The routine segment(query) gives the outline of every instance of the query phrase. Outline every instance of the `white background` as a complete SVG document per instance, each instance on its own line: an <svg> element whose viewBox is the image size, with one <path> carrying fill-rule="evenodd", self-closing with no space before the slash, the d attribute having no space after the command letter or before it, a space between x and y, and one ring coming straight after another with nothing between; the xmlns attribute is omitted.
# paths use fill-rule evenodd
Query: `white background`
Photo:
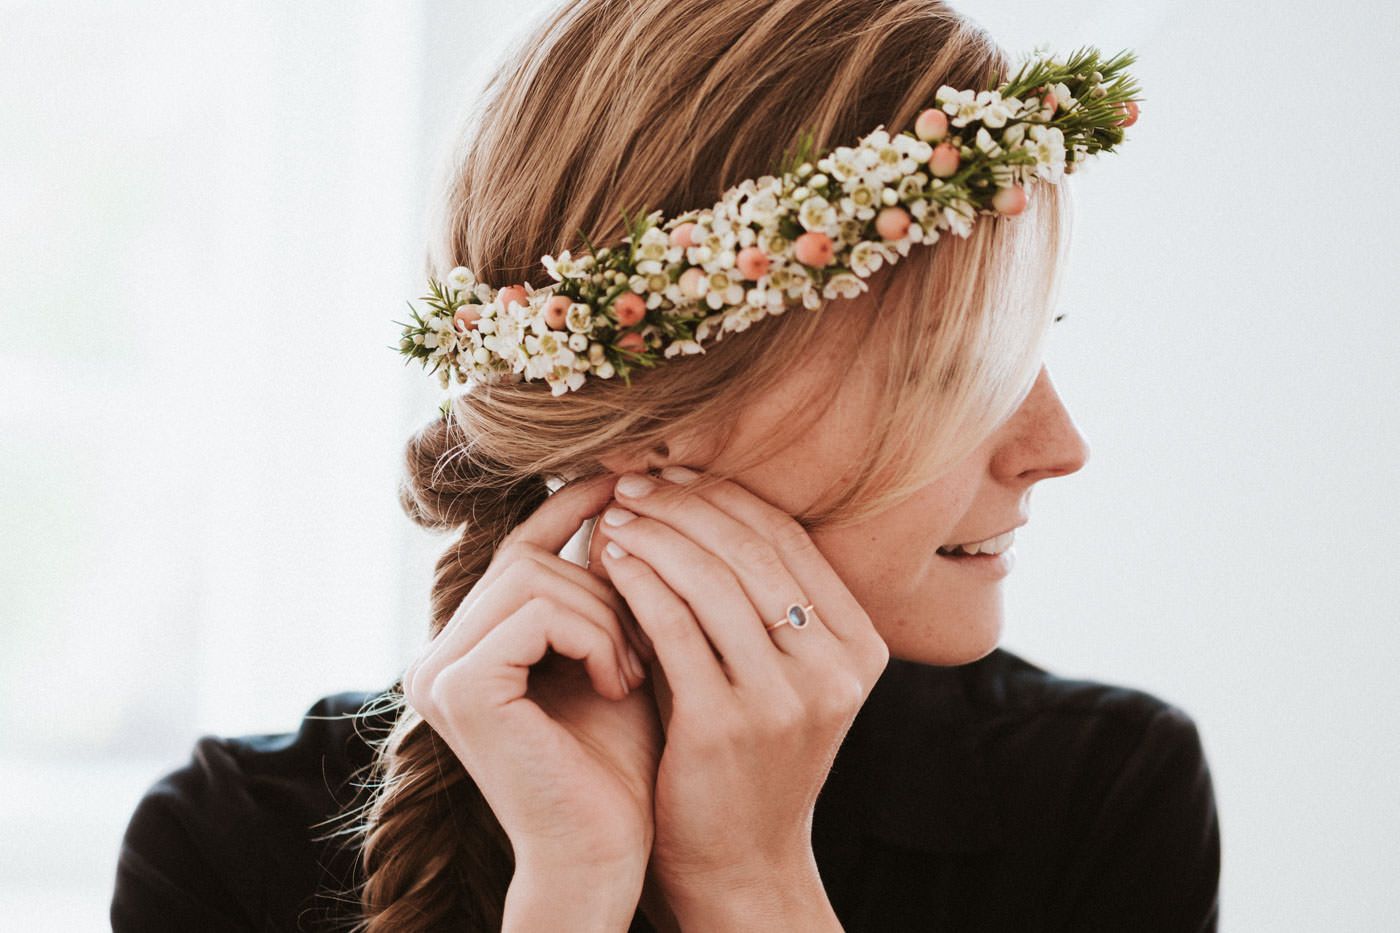
<svg viewBox="0 0 1400 933"><path fill-rule="evenodd" d="M392 352L407 298L417 297L434 171L474 87L538 2L0 2L0 787L0 927L60 931L104 929L119 835L145 786L184 760L198 735L288 731L320 695L387 686L422 634L437 540L402 517L395 496L403 441L435 412L436 387ZM1037 489L1009 587L1005 647L1060 674L1137 685L1185 708L1199 724L1215 778L1224 848L1222 928L1234 931L1400 929L1400 678L1397 456L1400 452L1400 309L1397 305L1395 7L1381 4L1011 1L960 4L1015 53L1037 44L1137 49L1145 104L1124 151L1076 177L1075 250L1048 356L1053 377L1093 450L1085 470Z"/></svg>

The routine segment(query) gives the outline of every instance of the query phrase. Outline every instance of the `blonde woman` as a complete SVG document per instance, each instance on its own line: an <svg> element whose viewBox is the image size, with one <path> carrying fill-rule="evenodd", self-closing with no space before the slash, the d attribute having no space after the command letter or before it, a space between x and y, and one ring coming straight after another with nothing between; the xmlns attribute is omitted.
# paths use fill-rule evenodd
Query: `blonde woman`
<svg viewBox="0 0 1400 933"><path fill-rule="evenodd" d="M558 395L534 380L475 386L410 440L402 502L414 521L451 533L436 573L429 638L399 679L382 693L340 693L317 702L296 734L200 739L192 763L160 779L137 808L124 841L111 911L114 929L537 930L1214 930L1218 913L1219 831L1208 767L1191 717L1140 689L1061 678L997 647L1014 530L1029 520L1033 487L1083 468L1089 451L1044 368L1042 350L1068 233L1067 184L1030 185L1026 203L877 269L862 293L772 316L689 355ZM766 172L804 128L824 151L884 125L894 134L914 124L939 88L996 88L1014 63L980 28L937 0L566 0L503 63L459 152L430 265L436 275L468 266L482 282L545 282L544 256L624 237L623 212L646 203L671 215L711 203L728 187Z"/></svg>

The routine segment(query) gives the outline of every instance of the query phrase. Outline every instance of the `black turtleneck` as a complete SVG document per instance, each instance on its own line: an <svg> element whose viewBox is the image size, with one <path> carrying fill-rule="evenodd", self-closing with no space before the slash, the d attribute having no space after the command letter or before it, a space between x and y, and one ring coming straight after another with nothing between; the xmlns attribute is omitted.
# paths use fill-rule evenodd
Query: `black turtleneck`
<svg viewBox="0 0 1400 933"><path fill-rule="evenodd" d="M1210 774L1195 723L1183 710L1142 690L1058 677L1001 648L969 665L938 667L892 658L844 740L813 814L813 848L829 898L847 931L1214 931L1218 925L1219 828ZM391 725L383 717L351 718L378 696L374 691L336 693L312 704L295 733L198 738L189 762L154 781L134 811L122 841L110 914L114 931L312 931L345 928L346 908L331 895L354 877L354 854L334 841L313 841L329 827L311 827L351 802L371 756L366 739ZM631 933L654 931L639 910Z"/></svg>

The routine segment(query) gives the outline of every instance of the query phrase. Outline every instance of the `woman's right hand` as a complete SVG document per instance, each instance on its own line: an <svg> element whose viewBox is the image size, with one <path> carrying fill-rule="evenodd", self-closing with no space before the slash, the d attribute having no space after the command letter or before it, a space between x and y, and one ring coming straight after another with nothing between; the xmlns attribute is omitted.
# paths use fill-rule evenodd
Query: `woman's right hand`
<svg viewBox="0 0 1400 933"><path fill-rule="evenodd" d="M644 689L645 666L633 674L627 659L640 630L622 598L606 580L558 555L576 531L610 501L616 475L607 474L561 487L506 537L487 569L444 627L407 668L403 677L405 699L447 743L473 778L512 842L517 866L535 866L542 872L634 869L638 880L645 871L654 834L652 796L663 736L655 703Z"/></svg>

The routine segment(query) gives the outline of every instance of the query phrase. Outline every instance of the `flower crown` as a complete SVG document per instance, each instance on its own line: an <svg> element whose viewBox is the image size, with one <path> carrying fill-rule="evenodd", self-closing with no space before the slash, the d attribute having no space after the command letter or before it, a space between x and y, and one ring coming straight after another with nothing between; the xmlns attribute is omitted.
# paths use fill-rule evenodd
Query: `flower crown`
<svg viewBox="0 0 1400 933"><path fill-rule="evenodd" d="M705 352L702 342L785 311L790 300L816 311L825 299L853 297L869 288L864 279L918 243L933 244L945 230L966 238L978 213L1014 217L1027 207L1026 187L1039 178L1055 184L1091 156L1112 151L1138 116L1138 84L1123 70L1137 58L1126 50L1104 62L1094 47L1064 57L1035 52L996 90L957 90L944 84L910 130L891 136L881 124L852 147L840 146L816 157L810 133L803 133L778 172L732 186L712 208L692 210L665 221L661 211L623 218L629 232L619 247L595 249L580 230L587 254L541 257L554 283L536 290L527 282L494 289L458 265L441 281L430 278L424 315L413 309L397 349L448 383L545 380L555 396L580 388L587 375L622 378L630 388L630 369L654 366L665 358Z"/></svg>

